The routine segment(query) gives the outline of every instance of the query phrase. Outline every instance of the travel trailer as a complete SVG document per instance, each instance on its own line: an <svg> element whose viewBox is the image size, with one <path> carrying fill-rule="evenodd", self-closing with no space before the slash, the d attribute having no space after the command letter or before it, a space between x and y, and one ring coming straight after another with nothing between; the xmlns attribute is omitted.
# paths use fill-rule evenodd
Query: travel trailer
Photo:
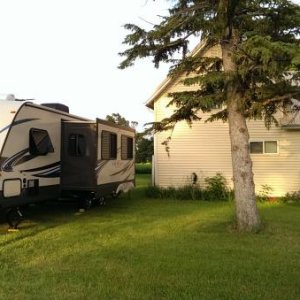
<svg viewBox="0 0 300 300"><path fill-rule="evenodd" d="M135 168L134 164L135 148L135 129L121 126L101 119L94 121L69 114L68 107L61 104L43 104L39 105L26 101L18 101L11 96L0 102L0 208L7 211L7 219L11 226L16 227L21 215L19 209L23 205L30 203L63 197L71 197L77 199L87 207L94 201L101 199L108 195L117 195L121 192L126 192L135 186Z"/></svg>

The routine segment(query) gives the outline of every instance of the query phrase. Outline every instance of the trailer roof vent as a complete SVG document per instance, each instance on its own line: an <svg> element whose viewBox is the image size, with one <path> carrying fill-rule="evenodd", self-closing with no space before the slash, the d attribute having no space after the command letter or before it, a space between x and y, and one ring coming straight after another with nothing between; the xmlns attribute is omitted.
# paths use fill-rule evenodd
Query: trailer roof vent
<svg viewBox="0 0 300 300"><path fill-rule="evenodd" d="M40 105L44 106L54 109L59 110L64 112L69 113L69 107L63 104L59 103L44 103Z"/></svg>
<svg viewBox="0 0 300 300"><path fill-rule="evenodd" d="M9 101L15 101L15 96L12 94L0 94L0 100Z"/></svg>

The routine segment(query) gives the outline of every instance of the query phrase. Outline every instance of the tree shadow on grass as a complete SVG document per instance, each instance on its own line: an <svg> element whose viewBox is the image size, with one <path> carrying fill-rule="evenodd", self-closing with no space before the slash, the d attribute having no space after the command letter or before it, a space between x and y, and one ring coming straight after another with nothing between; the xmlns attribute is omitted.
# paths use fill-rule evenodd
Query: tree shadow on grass
<svg viewBox="0 0 300 300"><path fill-rule="evenodd" d="M18 228L21 229L30 229L34 227L39 224L43 224L56 223L56 221L61 220L61 221L67 218L67 216L72 215L78 210L75 203L72 201L67 202L65 201L51 200L53 201L46 201L38 203L30 204L20 208L23 216L23 220L20 224ZM6 219L5 211L3 210L0 215L0 232L8 230L8 225Z"/></svg>
<svg viewBox="0 0 300 300"><path fill-rule="evenodd" d="M120 207L119 208L125 207L127 210L130 205L131 195L122 196L122 201L118 201L118 199L108 198L104 205L100 205L95 203L91 208L87 210L83 210L79 204L79 201L70 199L60 200L55 199L31 204L25 206L20 208L23 216L23 221L19 224L18 229L22 230L34 228L38 226L46 226L50 229L54 224L58 225L72 222L74 216L83 215L90 212L97 212L98 210L107 211L112 211L118 208L118 204L115 202L118 202ZM0 210L0 233L6 233L10 226L7 224L6 215L4 210ZM127 204L121 204L123 200Z"/></svg>
<svg viewBox="0 0 300 300"><path fill-rule="evenodd" d="M137 188L129 193L121 195L118 199L108 198L105 206L96 206L85 212L79 212L78 207L78 202L74 201L65 201L57 200L42 202L28 206L22 210L24 217L24 221L19 225L20 231L25 231L34 232L77 222L79 217L86 226L105 226L105 230L111 232L118 228L120 222L125 226L136 226L155 227L162 222L170 227L168 223L175 224L178 218L184 223L189 223L184 226L193 226L200 224L196 230L208 232L219 232L228 229L228 218L219 221L219 216L222 216L224 209L231 212L231 207L226 203L212 203L200 201L188 201L160 199L152 199L145 197L143 188ZM8 226L3 213L0 218L0 234L7 234ZM36 233L27 233L33 235ZM138 225L134 225L137 221Z"/></svg>

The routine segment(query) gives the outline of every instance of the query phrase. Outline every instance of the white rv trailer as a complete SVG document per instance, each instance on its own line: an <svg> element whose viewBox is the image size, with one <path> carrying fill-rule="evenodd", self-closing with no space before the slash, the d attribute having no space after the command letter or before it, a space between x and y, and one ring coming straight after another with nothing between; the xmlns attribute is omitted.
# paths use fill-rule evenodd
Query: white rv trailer
<svg viewBox="0 0 300 300"><path fill-rule="evenodd" d="M135 133L134 129L117 125L107 121L98 119L94 121L69 114L66 106L59 104L45 104L39 105L24 101L17 101L11 100L0 100L0 208L4 209L19 207L29 203L58 198L62 195L70 195L89 201L112 194L116 195L122 191L126 192L135 185L135 169L134 165L135 147Z"/></svg>

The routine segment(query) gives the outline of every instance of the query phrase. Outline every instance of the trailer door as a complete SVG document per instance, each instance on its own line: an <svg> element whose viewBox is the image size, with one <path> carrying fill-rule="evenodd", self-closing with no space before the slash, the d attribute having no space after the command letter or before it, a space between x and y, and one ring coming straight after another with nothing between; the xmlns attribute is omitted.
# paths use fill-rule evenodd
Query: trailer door
<svg viewBox="0 0 300 300"><path fill-rule="evenodd" d="M65 190L76 190L91 191L95 189L96 185L96 177L95 172L97 147L96 138L96 127L94 123L82 122L62 122L61 158L61 188Z"/></svg>

